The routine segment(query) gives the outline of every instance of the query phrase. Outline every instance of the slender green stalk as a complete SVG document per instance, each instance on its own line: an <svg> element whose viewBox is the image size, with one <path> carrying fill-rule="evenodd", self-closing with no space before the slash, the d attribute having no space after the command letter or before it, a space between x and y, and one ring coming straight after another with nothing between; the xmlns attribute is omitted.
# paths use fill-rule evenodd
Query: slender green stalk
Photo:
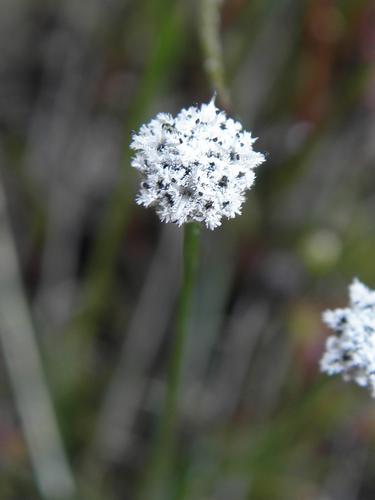
<svg viewBox="0 0 375 500"><path fill-rule="evenodd" d="M169 424L176 425L176 417L178 394L180 386L182 365L184 349L187 334L190 311L198 261L198 248L200 228L197 223L192 223L185 226L183 253L183 280L181 288L178 306L176 326L176 330L174 338L173 349L168 376L168 380L165 412L166 410L166 420L165 424L170 428Z"/></svg>
<svg viewBox="0 0 375 500"><path fill-rule="evenodd" d="M200 227L195 223L185 224L183 250L183 275L178 304L175 335L174 334L167 375L166 393L164 405L154 450L146 476L139 493L139 499L166 499L164 488L174 453L176 441L178 418L179 396L181 384L184 353L188 331L189 318L191 309L193 290L197 271Z"/></svg>
<svg viewBox="0 0 375 500"><path fill-rule="evenodd" d="M225 80L223 59L222 48L220 38L220 7L223 0L201 0L199 4L200 6L200 35L204 59L204 66L209 80L218 97L220 104L223 108L228 110L230 106L230 98L228 89Z"/></svg>

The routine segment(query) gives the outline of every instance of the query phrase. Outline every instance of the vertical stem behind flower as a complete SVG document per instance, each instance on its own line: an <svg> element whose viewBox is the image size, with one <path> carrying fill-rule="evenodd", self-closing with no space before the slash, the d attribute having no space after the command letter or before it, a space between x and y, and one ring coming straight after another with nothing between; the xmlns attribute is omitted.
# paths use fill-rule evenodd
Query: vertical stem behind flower
<svg viewBox="0 0 375 500"><path fill-rule="evenodd" d="M177 431L179 398L181 384L184 352L186 341L194 286L197 272L200 226L195 223L185 224L183 250L183 277L179 297L175 333L173 339L167 375L165 401L155 445L148 470L140 490L139 499L154 499L161 498L165 500L165 492L163 491L173 457Z"/></svg>
<svg viewBox="0 0 375 500"><path fill-rule="evenodd" d="M200 5L200 34L204 59L204 66L213 89L217 93L220 104L224 109L228 110L230 105L230 96L225 82L223 60L222 50L219 33L220 27L220 8L221 0L201 0Z"/></svg>

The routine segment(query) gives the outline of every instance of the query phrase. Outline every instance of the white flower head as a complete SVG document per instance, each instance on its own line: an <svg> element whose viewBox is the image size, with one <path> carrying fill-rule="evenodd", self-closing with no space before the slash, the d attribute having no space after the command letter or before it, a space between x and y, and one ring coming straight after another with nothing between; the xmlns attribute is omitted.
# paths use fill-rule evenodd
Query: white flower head
<svg viewBox="0 0 375 500"><path fill-rule="evenodd" d="M245 192L252 186L255 177L254 168L265 161L263 154L254 151L252 147L256 139L248 132L242 129L242 125L230 118L215 106L214 97L208 104L181 110L175 118L165 113L160 113L147 124L142 125L138 133L133 135L130 147L136 151L131 163L142 174L142 179L140 191L136 199L137 203L146 207L153 206L162 221L175 223L179 225L193 221L204 223L208 228L213 229L220 225L223 217L232 218L241 213L241 207L245 199Z"/></svg>
<svg viewBox="0 0 375 500"><path fill-rule="evenodd" d="M349 288L350 302L349 308L330 310L323 312L323 322L334 331L334 335L329 336L326 342L326 348L320 363L321 370L329 375L341 374L345 381L355 381L358 385L369 387L375 398L375 293L355 278Z"/></svg>

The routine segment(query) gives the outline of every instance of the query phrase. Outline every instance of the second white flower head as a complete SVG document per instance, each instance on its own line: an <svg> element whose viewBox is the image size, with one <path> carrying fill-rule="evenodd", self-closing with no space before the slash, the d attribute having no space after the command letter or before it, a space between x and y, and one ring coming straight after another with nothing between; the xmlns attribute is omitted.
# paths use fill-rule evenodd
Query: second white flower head
<svg viewBox="0 0 375 500"><path fill-rule="evenodd" d="M356 278L349 287L350 307L342 309L328 310L323 315L323 321L336 333L328 337L325 352L321 360L321 369L330 375L341 374L345 381L354 381L361 386L368 386L375 398L375 293L360 282Z"/></svg>
<svg viewBox="0 0 375 500"><path fill-rule="evenodd" d="M264 162L264 155L253 150L252 146L255 140L249 132L243 130L241 124L226 116L224 112L219 110L212 99L208 104L181 110L175 118L165 113L160 113L147 124L143 125L138 133L133 136L131 146L136 152L132 160L132 166L140 171L143 178L137 203L146 207L153 206L162 221L175 223L179 225L194 221L204 223L208 228L213 229L220 225L223 217L232 218L241 213L241 208L245 198L245 193L252 185L255 179L254 168Z"/></svg>

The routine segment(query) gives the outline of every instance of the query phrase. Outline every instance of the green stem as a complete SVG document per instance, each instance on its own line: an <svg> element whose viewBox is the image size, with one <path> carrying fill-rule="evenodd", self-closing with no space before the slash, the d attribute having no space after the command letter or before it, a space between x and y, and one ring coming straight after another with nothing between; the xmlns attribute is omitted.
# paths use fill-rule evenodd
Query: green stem
<svg viewBox="0 0 375 500"><path fill-rule="evenodd" d="M176 417L178 402L178 396L181 380L181 376L183 357L185 344L188 331L188 326L193 292L198 262L198 249L200 229L199 225L195 223L186 224L184 235L183 254L183 279L179 298L175 334L173 341L173 348L170 363L167 382L167 391L165 408L166 418L166 424L169 429L176 424Z"/></svg>
<svg viewBox="0 0 375 500"><path fill-rule="evenodd" d="M139 493L138 499L161 498L165 500L166 496L164 491L173 457L176 440L178 419L179 395L181 384L184 353L186 342L195 280L197 272L200 226L195 223L185 225L183 249L183 277L178 302L175 334L173 338L170 358L167 375L166 394L164 405L155 445L149 467Z"/></svg>
<svg viewBox="0 0 375 500"><path fill-rule="evenodd" d="M204 60L204 67L209 80L213 89L217 94L220 105L225 109L229 111L230 105L230 98L228 89L225 81L223 57L222 48L220 38L220 12L221 0L201 0L199 4L200 6L200 35Z"/></svg>

